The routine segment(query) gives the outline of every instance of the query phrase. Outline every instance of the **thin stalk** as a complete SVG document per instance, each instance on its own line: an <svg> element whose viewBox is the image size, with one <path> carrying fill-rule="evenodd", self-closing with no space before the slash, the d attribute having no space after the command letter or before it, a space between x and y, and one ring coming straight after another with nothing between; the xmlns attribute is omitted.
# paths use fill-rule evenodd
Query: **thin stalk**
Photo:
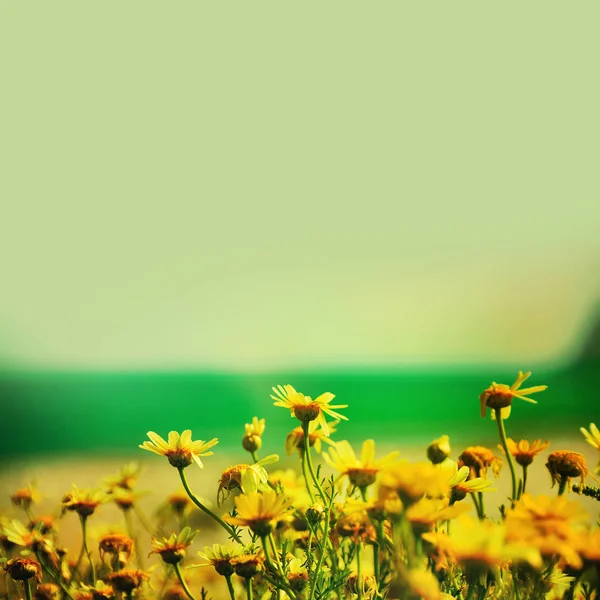
<svg viewBox="0 0 600 600"><path fill-rule="evenodd" d="M484 499L483 492L478 492L478 497L481 513L481 520L484 520L486 515L485 514Z"/></svg>
<svg viewBox="0 0 600 600"><path fill-rule="evenodd" d="M513 507L516 500L517 500L518 490L518 480L514 463L513 458L508 448L506 432L501 414L501 409L496 407L495 412L499 436L510 468L512 483L512 494L511 499Z"/></svg>
<svg viewBox="0 0 600 600"><path fill-rule="evenodd" d="M527 465L523 465L522 468L523 473L522 486L522 494L526 493L527 476L528 472Z"/></svg>
<svg viewBox="0 0 600 600"><path fill-rule="evenodd" d="M558 493L559 496L564 494L567 488L568 478L563 476L561 476L561 481L560 479Z"/></svg>
<svg viewBox="0 0 600 600"><path fill-rule="evenodd" d="M325 549L329 541L329 536L328 538L330 524L331 508L333 501L333 494L326 508L326 513L323 534L323 539L320 545L320 551L315 573L319 576L325 555ZM312 584L309 600L313 600L316 588L316 579Z"/></svg>
<svg viewBox="0 0 600 600"><path fill-rule="evenodd" d="M83 548L88 559L91 569L92 581L92 585L94 585L96 581L96 573L95 568L88 545L87 538L87 517L84 516L80 516L82 530L83 544Z"/></svg>
<svg viewBox="0 0 600 600"><path fill-rule="evenodd" d="M465 600L473 600L475 595L475 590L476 586L475 582L471 581L469 584L467 594Z"/></svg>
<svg viewBox="0 0 600 600"><path fill-rule="evenodd" d="M126 594L126 600L133 600L133 591L131 590L127 590L125 594Z"/></svg>
<svg viewBox="0 0 600 600"><path fill-rule="evenodd" d="M32 594L31 590L30 579L27 579L23 582L25 590L26 600L32 600Z"/></svg>
<svg viewBox="0 0 600 600"><path fill-rule="evenodd" d="M256 463L257 463L259 459L256 451L252 451L251 454L252 458L255 464Z"/></svg>
<svg viewBox="0 0 600 600"><path fill-rule="evenodd" d="M476 510L479 520L483 520L481 509L479 502L477 493L471 491L470 496L472 497Z"/></svg>
<svg viewBox="0 0 600 600"><path fill-rule="evenodd" d="M138 519L146 531L152 536L156 535L155 534L152 526L145 515L141 510L141 509L134 504L133 509Z"/></svg>
<svg viewBox="0 0 600 600"><path fill-rule="evenodd" d="M36 557L42 568L50 577L52 579L54 579L61 588L66 597L67 597L71 600L75 600L62 580L62 578L53 571L45 562L42 558L39 552L37 552Z"/></svg>
<svg viewBox="0 0 600 600"><path fill-rule="evenodd" d="M359 541L356 545L356 550L357 572L357 584L358 600L362 600L363 596L363 591L361 571L361 544Z"/></svg>
<svg viewBox="0 0 600 600"><path fill-rule="evenodd" d="M253 600L252 582L252 578L246 578L247 600Z"/></svg>
<svg viewBox="0 0 600 600"><path fill-rule="evenodd" d="M138 565L141 570L144 570L145 568L144 560L140 545L138 542L138 538L135 530L130 512L130 508L125 510L123 510L124 516L129 537L134 541L135 552ZM118 563L118 552L117 554L117 565Z"/></svg>
<svg viewBox="0 0 600 600"><path fill-rule="evenodd" d="M226 581L231 600L235 600L235 595L233 585L232 586L231 576L225 576Z"/></svg>
<svg viewBox="0 0 600 600"><path fill-rule="evenodd" d="M309 422L304 422L303 420L302 425L304 436L304 442L305 450L309 472L320 495L323 502L325 502L325 495L318 480L316 476L313 468L311 454L310 450L309 435Z"/></svg>
<svg viewBox="0 0 600 600"><path fill-rule="evenodd" d="M275 566L269 554L267 543L267 537L263 536L261 539L265 556L265 559L269 568L272 571L280 577L281 581L273 580L278 589L283 589L290 598L295 598L295 595L287 583L284 573L272 541L272 534L269 541L271 544L272 552L277 563Z"/></svg>
<svg viewBox="0 0 600 600"><path fill-rule="evenodd" d="M184 578L183 577L178 563L175 563L173 566L178 579L185 593L190 600L195 600L195 599L190 590Z"/></svg>
<svg viewBox="0 0 600 600"><path fill-rule="evenodd" d="M305 447L302 451L302 471L305 482L306 487L312 502L314 504L315 500L314 495L312 490L312 486L307 472L307 451Z"/></svg>
<svg viewBox="0 0 600 600"><path fill-rule="evenodd" d="M194 504L223 527L234 540L241 544L242 542L240 538L231 527L209 509L201 503L191 490L188 484L183 468L178 468L178 470L184 489Z"/></svg>

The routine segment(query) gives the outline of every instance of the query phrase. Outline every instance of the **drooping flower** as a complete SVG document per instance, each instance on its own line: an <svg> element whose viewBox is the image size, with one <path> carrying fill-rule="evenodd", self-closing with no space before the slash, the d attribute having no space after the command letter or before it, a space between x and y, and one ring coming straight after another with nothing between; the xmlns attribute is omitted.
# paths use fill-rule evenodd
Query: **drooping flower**
<svg viewBox="0 0 600 600"><path fill-rule="evenodd" d="M451 449L448 435L442 435L441 437L434 440L427 446L427 458L434 464L441 464L450 457Z"/></svg>
<svg viewBox="0 0 600 600"><path fill-rule="evenodd" d="M268 474L263 466L277 462L279 459L278 455L272 454L263 458L251 465L243 463L230 467L222 472L217 491L217 500L220 505L230 494L234 490L240 490L245 493L256 491L260 488L261 484L265 485L268 481Z"/></svg>
<svg viewBox="0 0 600 600"><path fill-rule="evenodd" d="M224 520L230 524L240 526L248 527L257 535L263 537L271 533L278 522L284 519L288 510L288 504L285 497L271 490L268 490L262 493L256 492L252 492L238 496L234 500L237 512L237 517L226 516Z"/></svg>
<svg viewBox="0 0 600 600"><path fill-rule="evenodd" d="M470 478L486 478L487 474L487 470L490 466L492 471L497 478L503 462L497 457L493 453L489 448L482 446L469 446L459 457L458 466L468 466L470 470Z"/></svg>
<svg viewBox="0 0 600 600"><path fill-rule="evenodd" d="M511 386L494 382L480 395L480 404L481 416L485 418L488 408L492 409L492 416L495 416L495 409L501 409L501 416L503 420L509 417L513 398L518 398L531 403L538 403L526 395L547 390L547 385L536 386L524 389L520 389L521 384L531 375L531 372L522 373L520 370L517 378Z"/></svg>
<svg viewBox="0 0 600 600"><path fill-rule="evenodd" d="M338 471L341 477L347 476L351 484L361 488L365 488L374 483L379 472L383 469L392 465L399 456L399 452L394 451L379 459L375 460L375 444L374 440L370 439L363 442L360 459L358 459L352 447L349 442L345 440L337 442L336 446L323 453L323 457L329 466Z"/></svg>
<svg viewBox="0 0 600 600"><path fill-rule="evenodd" d="M34 577L41 583L42 578L42 569L40 564L38 561L28 558L12 558L5 564L3 568L14 581L25 581Z"/></svg>
<svg viewBox="0 0 600 600"><path fill-rule="evenodd" d="M291 385L280 386L280 385L272 388L275 395L271 395L271 399L275 400L274 405L290 409L292 415L302 422L307 423L314 420L318 420L321 425L323 431L326 436L330 435L329 427L325 418L325 414L329 415L332 419L344 420L348 420L346 416L337 412L332 409L338 409L347 408L347 405L331 405L330 403L335 396L329 392L325 392L313 400L312 398L296 391Z"/></svg>
<svg viewBox="0 0 600 600"><path fill-rule="evenodd" d="M585 477L589 474L584 455L578 452L564 451L553 451L548 456L546 466L551 476L552 486L557 483L560 485L565 484L570 487L572 478L580 477L582 487L585 483Z"/></svg>
<svg viewBox="0 0 600 600"><path fill-rule="evenodd" d="M180 434L174 431L170 431L167 442L159 435L151 431L146 433L151 441L145 441L139 447L159 455L167 457L171 465L177 468L184 468L190 465L194 461L203 469L203 464L200 458L202 456L210 456L214 453L207 451L218 443L217 437L207 442L200 440L192 441L192 434L191 430L185 430Z"/></svg>
<svg viewBox="0 0 600 600"><path fill-rule="evenodd" d="M537 439L530 443L528 440L520 440L518 443L508 437L507 442L508 449L510 453L515 459L518 464L525 467L530 465L536 456L548 448L550 443L549 441L542 442L541 439ZM502 445L498 445L498 448L505 453L504 449Z"/></svg>
<svg viewBox="0 0 600 600"><path fill-rule="evenodd" d="M103 561L106 554L112 556L118 569L124 567L130 558L134 543L132 538L127 535L119 533L108 533L98 539L99 554Z"/></svg>
<svg viewBox="0 0 600 600"><path fill-rule="evenodd" d="M130 569L125 569L111 573L109 576L109 581L115 589L126 594L130 593L134 590L141 587L143 583L149 579L150 575L145 571Z"/></svg>

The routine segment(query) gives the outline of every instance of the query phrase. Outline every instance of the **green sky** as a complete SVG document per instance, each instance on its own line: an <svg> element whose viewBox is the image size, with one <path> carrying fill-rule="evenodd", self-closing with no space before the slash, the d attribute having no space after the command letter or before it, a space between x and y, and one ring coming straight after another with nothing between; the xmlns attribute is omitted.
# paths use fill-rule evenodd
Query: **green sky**
<svg viewBox="0 0 600 600"><path fill-rule="evenodd" d="M138 1L90 3L60 1L40 3L6 0L0 4L0 54L3 64L0 197L4 206L1 233L0 357L6 366L41 368L137 367L263 369L288 365L436 363L552 360L564 358L576 346L598 297L600 267L598 158L600 85L597 75L599 3L593 2L460 3L408 2L231 3Z"/></svg>

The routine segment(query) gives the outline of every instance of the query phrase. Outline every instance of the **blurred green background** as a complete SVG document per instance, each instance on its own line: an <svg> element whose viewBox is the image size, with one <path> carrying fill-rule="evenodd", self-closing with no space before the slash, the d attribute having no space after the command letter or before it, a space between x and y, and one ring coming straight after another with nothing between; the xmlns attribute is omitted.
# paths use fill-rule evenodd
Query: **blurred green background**
<svg viewBox="0 0 600 600"><path fill-rule="evenodd" d="M573 432L597 417L600 380L595 321L600 279L598 147L600 88L597 72L599 4L591 2L461 3L335 2L315 3L75 2L36 3L6 0L0 4L0 52L3 62L0 195L2 202L0 325L0 453L4 459L84 450L106 453L134 449L147 431L192 428L196 438L219 437L224 445L236 444L251 416L265 416L274 439L295 424L284 411L272 407L268 392L273 384L288 383L313 396L328 390L350 406L339 436L409 441L449 434L476 442L494 430L479 419L477 396L493 380L511 384L518 369L533 370L532 385L549 384L537 407L524 404L511 416L510 434L546 437L554 430Z"/></svg>

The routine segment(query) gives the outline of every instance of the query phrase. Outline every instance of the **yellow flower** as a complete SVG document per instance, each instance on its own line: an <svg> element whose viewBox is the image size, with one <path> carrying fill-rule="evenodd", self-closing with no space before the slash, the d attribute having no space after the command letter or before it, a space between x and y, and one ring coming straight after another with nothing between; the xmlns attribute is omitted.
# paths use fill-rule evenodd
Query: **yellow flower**
<svg viewBox="0 0 600 600"><path fill-rule="evenodd" d="M219 505L229 497L231 491L238 489L245 493L258 491L261 485L267 484L268 480L268 474L263 465L275 463L280 459L277 454L267 456L251 465L247 464L240 464L230 467L222 472L217 491L217 501Z"/></svg>
<svg viewBox="0 0 600 600"><path fill-rule="evenodd" d="M450 505L448 499L432 499L424 498L407 508L405 515L413 528L415 534L420 535L431 529L435 524L440 522L454 519L463 514L471 509L470 505L460 504L456 504Z"/></svg>
<svg viewBox="0 0 600 600"><path fill-rule="evenodd" d="M590 423L589 432L581 426L580 430L589 444L595 448L600 451L600 432L597 427L594 423ZM596 474L600 474L600 461L596 468Z"/></svg>
<svg viewBox="0 0 600 600"><path fill-rule="evenodd" d="M437 579L432 572L421 569L411 569L406 576L406 583L409 589L407 599L410 600L442 600L443 596L439 588L439 584Z"/></svg>
<svg viewBox="0 0 600 600"><path fill-rule="evenodd" d="M41 494L37 490L33 485L26 486L28 487L16 490L10 497L13 506L17 506L28 510L31 506L33 504L39 503L42 498Z"/></svg>
<svg viewBox="0 0 600 600"><path fill-rule="evenodd" d="M251 453L260 449L262 445L262 438L265 428L265 418L259 420L255 415L250 424L245 424L245 432L241 442L244 449Z"/></svg>
<svg viewBox="0 0 600 600"><path fill-rule="evenodd" d="M542 442L541 439L537 439L530 443L526 440L521 440L517 443L508 437L507 442L508 449L510 453L515 459L518 464L525 467L531 464L536 456L548 448L550 443L549 441ZM505 452L502 445L498 445L499 449Z"/></svg>
<svg viewBox="0 0 600 600"><path fill-rule="evenodd" d="M329 415L332 419L347 420L347 417L336 412L333 409L347 408L347 405L330 405L331 400L336 396L328 392L322 394L314 400L310 397L298 392L290 385L280 386L272 388L275 395L271 395L271 399L275 400L274 405L290 409L292 415L304 423L316 420L320 423L323 431L326 436L330 436L330 430L325 418L325 414Z"/></svg>
<svg viewBox="0 0 600 600"><path fill-rule="evenodd" d="M106 478L104 481L109 490L114 491L114 489L133 490L141 471L141 467L139 463L135 462L131 462L123 466L117 475Z"/></svg>
<svg viewBox="0 0 600 600"><path fill-rule="evenodd" d="M525 562L536 568L540 567L542 563L539 552L532 548L507 543L505 526L489 520L482 521L476 520L464 514L456 520L451 535L440 533L427 533L423 535L423 539L435 545L439 550L468 571L480 573L509 561L517 562Z"/></svg>
<svg viewBox="0 0 600 600"><path fill-rule="evenodd" d="M322 442L334 447L337 443L332 440L325 434L323 429L318 421L310 421L308 426L309 430L309 446L314 448L317 453L321 453ZM286 438L285 444L286 452L290 456L296 448L301 453L304 449L304 433L302 427L298 426L291 431ZM336 427L339 422L339 420L328 422L328 430L330 435L336 432Z"/></svg>
<svg viewBox="0 0 600 600"><path fill-rule="evenodd" d="M503 420L509 417L513 398L518 398L531 403L538 403L534 400L526 396L548 389L546 385L532 387L524 389L520 389L521 384L531 375L531 372L522 373L520 370L517 378L511 386L494 382L480 395L480 402L481 416L485 418L488 406L492 411L492 417L495 417L495 409L501 409L501 416Z"/></svg>
<svg viewBox="0 0 600 600"><path fill-rule="evenodd" d="M568 564L577 567L581 566L581 560L576 550L578 546L578 535L584 530L587 519L587 515L578 502L569 500L564 496L553 497L543 496L533 497L525 493L511 510L507 512L505 522L507 530L507 538L508 542L534 547L544 556L549 558L560 555Z"/></svg>
<svg viewBox="0 0 600 600"><path fill-rule="evenodd" d="M87 517L94 513L95 509L100 505L109 501L109 497L103 492L99 490L79 490L74 484L72 491L63 497L62 504L63 512L67 510L76 512L82 517Z"/></svg>
<svg viewBox="0 0 600 600"><path fill-rule="evenodd" d="M194 461L202 468L204 468L200 456L210 456L214 452L206 452L218 443L218 439L214 438L207 442L200 440L196 441L192 441L192 434L191 430L185 430L180 434L174 431L170 431L167 442L159 435L154 432L148 432L147 435L151 441L145 441L139 447L159 455L167 457L171 465L177 468L184 468L190 465Z"/></svg>
<svg viewBox="0 0 600 600"><path fill-rule="evenodd" d="M254 533L262 537L271 533L276 524L280 521L283 520L288 509L288 505L285 497L278 494L270 489L262 493L254 492L238 496L234 500L238 516L234 517L227 516L223 519L233 525L249 527Z"/></svg>
<svg viewBox="0 0 600 600"><path fill-rule="evenodd" d="M276 491L286 496L290 504L294 506L297 510L303 511L311 504L311 500L306 488L305 480L292 469L277 470L270 473L269 478L272 484L276 487Z"/></svg>
<svg viewBox="0 0 600 600"><path fill-rule="evenodd" d="M239 546L233 547L214 543L212 547L205 546L204 553L198 552L199 556L209 562L204 565L191 565L187 568L202 566L212 565L218 574L227 577L231 576L234 572L234 568L232 564L232 560L246 552L246 548Z"/></svg>
<svg viewBox="0 0 600 600"><path fill-rule="evenodd" d="M385 499L391 491L396 492L404 505L409 506L426 495L433 498L446 496L449 492L448 477L447 472L437 466L427 463L410 463L406 461L402 461L382 471L380 478L380 498Z"/></svg>
<svg viewBox="0 0 600 600"><path fill-rule="evenodd" d="M337 442L336 446L328 451L323 453L323 457L329 466L340 472L340 477L347 476L351 484L360 488L364 488L374 483L379 472L383 469L392 465L399 455L399 452L395 451L388 454L385 457L375 460L375 444L374 440L370 439L363 442L360 459L360 461L357 457L349 442L345 440Z"/></svg>
<svg viewBox="0 0 600 600"><path fill-rule="evenodd" d="M151 554L155 553L160 555L163 561L167 564L175 564L181 561L185 556L185 551L192 543L199 531L193 531L188 527L184 527L179 534L174 533L167 538L158 539L153 537L151 541L153 548Z"/></svg>
<svg viewBox="0 0 600 600"><path fill-rule="evenodd" d="M496 491L492 486L492 482L482 478L475 478L469 479L470 473L470 468L465 465L459 468L456 462L449 459L438 466L447 474L447 483L451 491L450 500L454 502L464 499L468 493L487 491Z"/></svg>

